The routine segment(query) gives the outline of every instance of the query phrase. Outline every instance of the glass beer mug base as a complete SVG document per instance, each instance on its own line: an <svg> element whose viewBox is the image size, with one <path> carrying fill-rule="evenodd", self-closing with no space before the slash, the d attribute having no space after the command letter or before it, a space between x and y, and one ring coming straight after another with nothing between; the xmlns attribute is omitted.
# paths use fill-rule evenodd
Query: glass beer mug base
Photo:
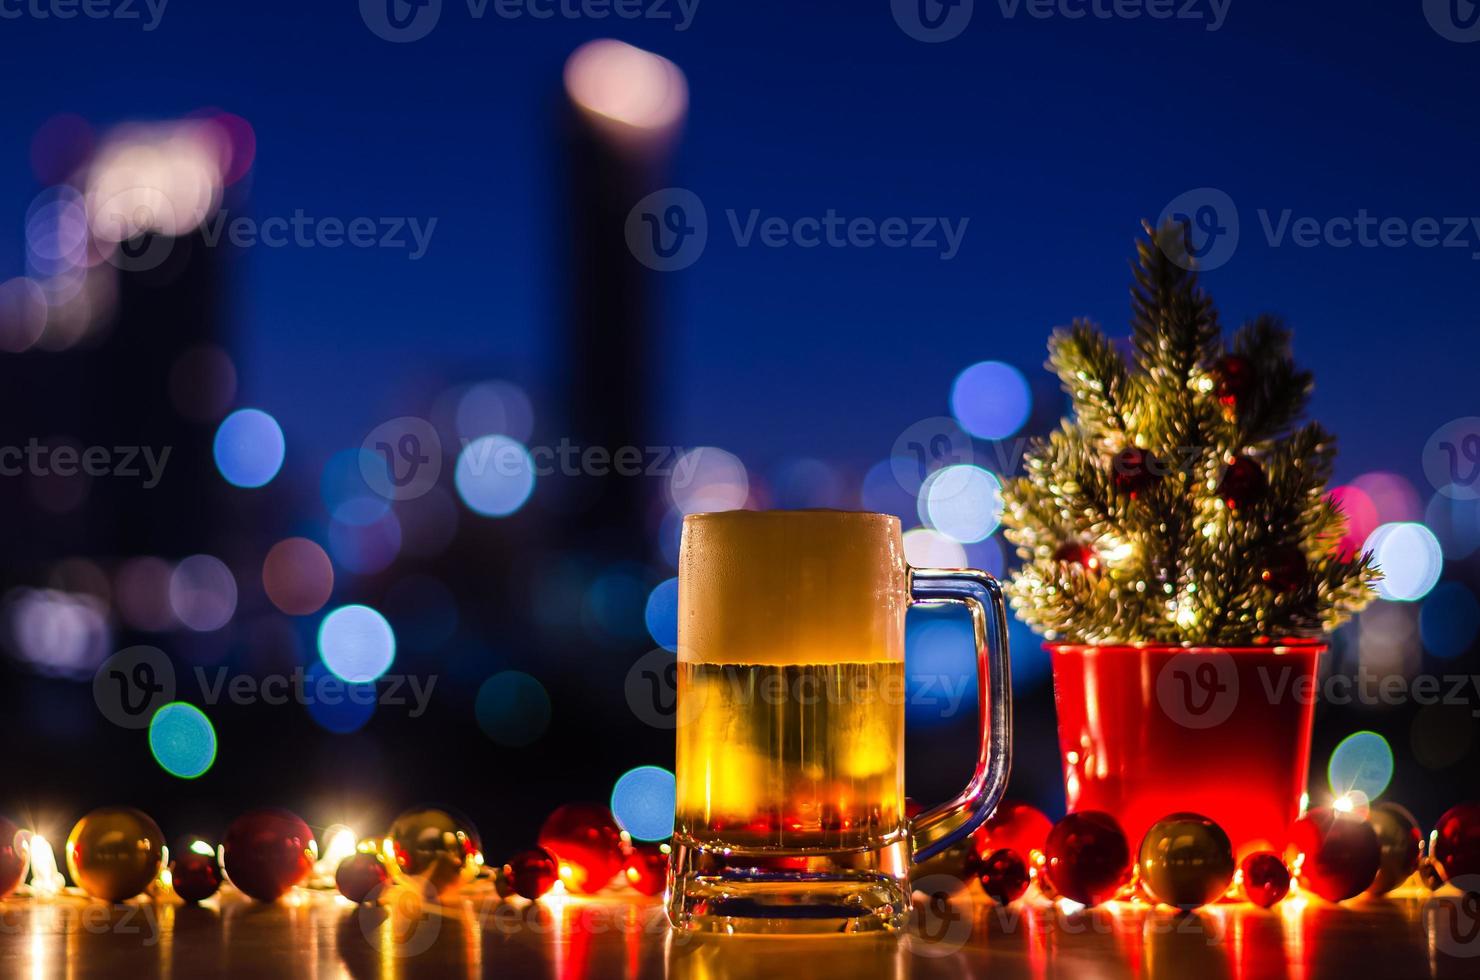
<svg viewBox="0 0 1480 980"><path fill-rule="evenodd" d="M869 932L902 928L910 908L908 872L911 851L907 836L902 832L894 842L859 851L809 851L778 852L705 846L674 839L668 914L675 927L699 932L781 934L819 934Z"/></svg>
<svg viewBox="0 0 1480 980"><path fill-rule="evenodd" d="M685 519L680 559L676 736L677 807L668 882L668 914L675 927L698 932L782 934L862 933L901 928L911 911L910 866L964 837L990 813L1005 786L1010 746L1005 612L996 580L975 570L913 570L904 563L899 520L888 515L831 511L694 514ZM972 613L980 679L981 749L972 782L955 799L909 821L904 814L903 757L905 688L903 619L910 604L961 604Z"/></svg>

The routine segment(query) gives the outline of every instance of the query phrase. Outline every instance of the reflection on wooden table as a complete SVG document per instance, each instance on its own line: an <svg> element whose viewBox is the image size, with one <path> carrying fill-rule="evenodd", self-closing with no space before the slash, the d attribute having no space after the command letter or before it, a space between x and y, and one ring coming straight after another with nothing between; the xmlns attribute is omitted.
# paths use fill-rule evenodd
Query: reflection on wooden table
<svg viewBox="0 0 1480 980"><path fill-rule="evenodd" d="M0 976L36 978L261 976L388 979L423 976L582 978L666 977L699 980L733 978L1076 977L1310 978L1321 977L1471 977L1480 973L1480 900L1413 890L1339 907L1295 898L1267 911L1245 904L1222 904L1190 914L1126 903L1073 912L1048 904L997 906L965 894L954 903L920 904L907 935L843 936L801 939L672 934L656 900L552 896L536 904L478 894L445 908L399 900L387 908L357 908L333 894L302 891L271 907L224 895L199 908L143 901L112 907L71 894L44 901L12 897L0 904Z"/></svg>

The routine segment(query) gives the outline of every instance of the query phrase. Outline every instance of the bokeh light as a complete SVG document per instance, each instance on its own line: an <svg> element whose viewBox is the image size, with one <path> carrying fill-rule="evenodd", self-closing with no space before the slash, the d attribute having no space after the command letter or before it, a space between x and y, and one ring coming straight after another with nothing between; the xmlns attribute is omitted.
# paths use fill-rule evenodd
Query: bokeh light
<svg viewBox="0 0 1480 980"><path fill-rule="evenodd" d="M932 472L921 488L919 509L922 522L953 540L963 543L978 542L989 536L999 525L1003 507L1000 481L996 475L976 465L954 465Z"/></svg>
<svg viewBox="0 0 1480 980"><path fill-rule="evenodd" d="M1434 656L1446 659L1456 658L1467 652L1480 632L1480 603L1474 594L1463 582L1452 581L1441 583L1431 591L1423 601L1420 616L1420 632L1425 649Z"/></svg>
<svg viewBox="0 0 1480 980"><path fill-rule="evenodd" d="M552 711L549 695L539 680L522 671L507 670L492 675L480 686L475 701L475 712L478 725L485 735L498 745L515 748L528 745L539 739L549 727Z"/></svg>
<svg viewBox="0 0 1480 980"><path fill-rule="evenodd" d="M92 235L101 242L118 243L151 232L178 238L196 229L219 205L223 181L219 131L207 120L192 120L180 122L124 125L110 132L88 166L86 181L86 199Z"/></svg>
<svg viewBox="0 0 1480 980"><path fill-rule="evenodd" d="M198 708L188 703L177 701L160 707L149 722L148 739L151 752L159 765L172 775L185 779L194 779L208 771L214 763L217 752L217 737L213 726L208 717Z"/></svg>
<svg viewBox="0 0 1480 980"><path fill-rule="evenodd" d="M269 483L282 467L285 454L285 442L281 428L272 416L258 409L239 409L223 420L215 436L213 451L218 469L228 482L241 488L257 488Z"/></svg>
<svg viewBox="0 0 1480 980"><path fill-rule="evenodd" d="M238 594L235 578L223 562L211 555L200 554L184 558L171 573L168 592L170 606L177 620L190 629L200 632L210 632L225 626L235 613Z"/></svg>
<svg viewBox="0 0 1480 980"><path fill-rule="evenodd" d="M628 770L617 779L610 798L610 809L618 825L634 839L642 841L657 841L669 839L673 834L676 799L676 781L673 773L658 766L645 765Z"/></svg>
<svg viewBox="0 0 1480 980"><path fill-rule="evenodd" d="M919 568L956 568L967 567L966 551L960 543L936 531L926 528L915 528L904 533L903 542L906 560L910 565Z"/></svg>
<svg viewBox="0 0 1480 980"><path fill-rule="evenodd" d="M1332 794L1338 798L1351 794L1361 794L1369 800L1375 800L1387 788L1394 771L1394 757L1387 740L1375 732L1359 731L1343 739L1332 753L1328 766L1328 781Z"/></svg>
<svg viewBox="0 0 1480 980"><path fill-rule="evenodd" d="M1381 522L1376 505L1364 491L1352 485L1342 485L1331 490L1330 497L1346 518L1346 529L1338 544L1338 552L1345 556L1351 556L1360 552L1363 544Z"/></svg>
<svg viewBox="0 0 1480 980"><path fill-rule="evenodd" d="M534 464L529 452L521 442L503 435L490 435L475 439L467 444L459 454L454 473L454 480L459 496L468 508L483 516L500 517L509 515L520 509L532 493L535 481Z"/></svg>
<svg viewBox="0 0 1480 980"><path fill-rule="evenodd" d="M8 625L8 648L39 673L50 676L82 678L89 676L105 658L112 643L112 637L103 604L93 596L73 594L57 590L17 588L9 591L0 607L0 621Z"/></svg>
<svg viewBox="0 0 1480 980"><path fill-rule="evenodd" d="M310 539L295 537L278 542L269 551L263 563L262 579L265 591L270 601L280 610L289 615L308 615L317 611L329 600L334 584L333 565L324 549Z"/></svg>
<svg viewBox="0 0 1480 980"><path fill-rule="evenodd" d="M356 604L338 607L325 616L318 631L318 650L325 665L338 677L352 683L367 683L381 677L394 661L396 649L396 638L391 626L381 614L370 607Z"/></svg>
<svg viewBox="0 0 1480 980"><path fill-rule="evenodd" d="M356 497L338 507L328 529L327 540L329 553L340 567L357 574L372 574L387 568L395 559L400 550L402 539L400 524L394 512L380 506L372 498Z"/></svg>
<svg viewBox="0 0 1480 980"><path fill-rule="evenodd" d="M998 361L984 361L972 365L961 372L953 382L950 399L952 414L965 430L978 438L994 440L1004 439L1016 433L1028 419L1032 401L1030 388L1022 372L1011 365Z"/></svg>
<svg viewBox="0 0 1480 980"><path fill-rule="evenodd" d="M1364 549L1373 552L1375 562L1384 574L1376 587L1379 595L1386 600L1413 601L1422 598L1437 582L1442 571L1443 561L1442 548L1433 533L1422 524L1411 522L1399 522L1380 525L1365 542Z"/></svg>
<svg viewBox="0 0 1480 980"><path fill-rule="evenodd" d="M660 583L649 593L645 608L644 618L649 633L654 642L665 649L676 652L678 641L677 637L678 623L678 580L675 576Z"/></svg>
<svg viewBox="0 0 1480 980"><path fill-rule="evenodd" d="M374 683L349 683L338 676L322 661L315 661L305 673L305 708L314 722L327 731L336 734L350 734L362 729L375 714L378 691Z"/></svg>
<svg viewBox="0 0 1480 980"><path fill-rule="evenodd" d="M1422 509L1417 492L1409 481L1397 474L1385 472L1373 472L1361 475L1350 483L1351 487L1363 493L1376 510L1378 520L1383 523L1408 522L1420 520Z"/></svg>
<svg viewBox="0 0 1480 980"><path fill-rule="evenodd" d="M490 381L469 386L459 397L455 413L455 421L458 434L462 440L469 441L488 435L501 435L526 443L532 435L534 420L533 408L527 394L516 385L502 381Z"/></svg>
<svg viewBox="0 0 1480 980"><path fill-rule="evenodd" d="M673 463L673 469L668 479L668 493L675 507L685 514L726 511L743 508L749 497L750 485L748 471L739 458L725 450L714 447L698 447L681 454Z"/></svg>
<svg viewBox="0 0 1480 980"><path fill-rule="evenodd" d="M564 69L564 87L574 103L587 111L613 122L645 131L664 130L674 127L684 116L688 103L687 86L683 73L669 60L626 43L611 39L597 39L582 45L569 56Z"/></svg>

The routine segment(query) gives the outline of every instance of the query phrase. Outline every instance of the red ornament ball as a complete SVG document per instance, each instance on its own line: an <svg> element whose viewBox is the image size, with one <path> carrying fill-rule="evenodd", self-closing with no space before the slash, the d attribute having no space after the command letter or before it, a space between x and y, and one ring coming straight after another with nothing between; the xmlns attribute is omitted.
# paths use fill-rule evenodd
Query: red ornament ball
<svg viewBox="0 0 1480 980"><path fill-rule="evenodd" d="M536 900L550 891L559 877L559 866L555 857L543 847L535 847L513 856L505 868L505 874L515 893L527 899Z"/></svg>
<svg viewBox="0 0 1480 980"><path fill-rule="evenodd" d="M1261 580L1265 586L1276 592L1285 593L1293 592L1304 586L1309 578L1308 563L1301 549L1291 546L1280 546L1272 549L1266 557L1261 573Z"/></svg>
<svg viewBox="0 0 1480 980"><path fill-rule="evenodd" d="M539 832L537 843L555 856L559 863L559 873L567 888L593 894L601 890L623 869L624 859L620 830L607 807L594 804L573 803L560 806L546 819Z"/></svg>
<svg viewBox="0 0 1480 980"><path fill-rule="evenodd" d="M1132 446L1116 454L1112 460L1111 482L1116 491L1133 499L1156 484L1158 479L1157 462L1154 456L1145 450Z"/></svg>
<svg viewBox="0 0 1480 980"><path fill-rule="evenodd" d="M626 857L623 872L624 877L632 887L643 895L656 896L664 892L669 862L669 853L662 844L634 844Z"/></svg>
<svg viewBox="0 0 1480 980"><path fill-rule="evenodd" d="M202 841L193 841L177 854L172 855L170 866L172 888L181 899L188 903L197 903L209 898L218 891L223 881L223 876L215 851L209 844Z"/></svg>
<svg viewBox="0 0 1480 980"><path fill-rule="evenodd" d="M1217 361L1214 367L1215 392L1221 404L1230 409L1235 408L1239 402L1245 399L1252 387L1255 375L1251 362L1245 357L1238 355L1227 355Z"/></svg>
<svg viewBox="0 0 1480 980"><path fill-rule="evenodd" d="M1367 820L1376 833L1381 850L1379 869L1369 891L1373 895L1383 895L1407 881L1418 869L1422 848L1422 834L1414 817L1403 807L1393 802L1382 802L1371 807Z"/></svg>
<svg viewBox="0 0 1480 980"><path fill-rule="evenodd" d="M25 873L27 862L27 855L25 849L18 840L19 829L12 821L0 816L0 897L6 896L20 884Z"/></svg>
<svg viewBox="0 0 1480 980"><path fill-rule="evenodd" d="M1474 893L1480 885L1480 802L1466 802L1453 807L1441 816L1435 826L1430 855L1437 871L1445 882L1457 884L1468 893Z"/></svg>
<svg viewBox="0 0 1480 980"><path fill-rule="evenodd" d="M1053 824L1047 816L1032 805L1016 800L1003 800L994 812L972 835L972 845L977 858L983 860L996 851L1007 848L1026 860L1030 860L1034 851L1043 852Z"/></svg>
<svg viewBox="0 0 1480 980"><path fill-rule="evenodd" d="M313 835L307 824L295 814L282 808L262 808L239 816L229 827L223 845L224 870L231 883L248 896L263 902L273 902L308 877L313 865Z"/></svg>
<svg viewBox="0 0 1480 980"><path fill-rule="evenodd" d="M1095 572L1099 571L1102 566L1101 560L1097 553L1090 547L1081 541L1066 541L1058 547L1053 554L1054 560L1067 563L1081 567L1088 571Z"/></svg>
<svg viewBox="0 0 1480 980"><path fill-rule="evenodd" d="M1229 462L1220 481L1217 492L1231 511L1239 511L1260 500L1267 491L1268 483L1261 467L1252 459L1243 455L1238 455Z"/></svg>
<svg viewBox="0 0 1480 980"><path fill-rule="evenodd" d="M375 901L383 891L389 879L389 872L385 863L376 852L358 851L342 859L335 873L335 884L340 893L358 905Z"/></svg>
<svg viewBox="0 0 1480 980"><path fill-rule="evenodd" d="M1257 851L1246 856L1240 865L1243 895L1249 902L1268 909L1281 900L1289 891L1291 877L1284 863L1278 855L1270 851Z"/></svg>
<svg viewBox="0 0 1480 980"><path fill-rule="evenodd" d="M1091 906L1110 899L1130 878L1132 863L1126 836L1117 821L1109 813L1087 810L1070 813L1053 827L1046 842L1043 873L1055 893L1082 905Z"/></svg>
<svg viewBox="0 0 1480 980"><path fill-rule="evenodd" d="M1297 867L1301 887L1333 902L1349 899L1368 889L1375 879L1381 861L1381 847L1374 829L1362 819L1319 806L1310 810L1293 825L1288 853L1292 867Z"/></svg>
<svg viewBox="0 0 1480 980"><path fill-rule="evenodd" d="M977 862L976 869L981 886L987 895L1001 905L1006 905L1020 897L1026 892L1031 879L1027 863L1017 852L1003 848L995 851Z"/></svg>

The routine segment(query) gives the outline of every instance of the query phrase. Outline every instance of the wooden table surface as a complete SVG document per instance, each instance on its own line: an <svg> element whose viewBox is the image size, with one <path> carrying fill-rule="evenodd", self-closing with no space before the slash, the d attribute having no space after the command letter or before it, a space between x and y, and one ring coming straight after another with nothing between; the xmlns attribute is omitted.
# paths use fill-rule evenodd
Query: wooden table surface
<svg viewBox="0 0 1480 980"><path fill-rule="evenodd" d="M490 893L462 897L448 906L401 909L357 908L330 893L301 890L280 904L264 905L223 895L200 907L143 901L112 907L69 894L46 900L13 897L0 903L0 977L59 978L237 977L378 978L433 976L568 978L757 978L1052 977L1301 978L1480 977L1480 909L1474 899L1418 891L1336 907L1316 901L1288 901L1270 912L1244 904L1214 906L1189 915L1137 905L1115 905L1069 913L1045 903L998 908L970 893L948 905L919 905L909 932L894 936L837 936L796 939L671 934L654 899L561 897L532 905L518 899L501 903Z"/></svg>

